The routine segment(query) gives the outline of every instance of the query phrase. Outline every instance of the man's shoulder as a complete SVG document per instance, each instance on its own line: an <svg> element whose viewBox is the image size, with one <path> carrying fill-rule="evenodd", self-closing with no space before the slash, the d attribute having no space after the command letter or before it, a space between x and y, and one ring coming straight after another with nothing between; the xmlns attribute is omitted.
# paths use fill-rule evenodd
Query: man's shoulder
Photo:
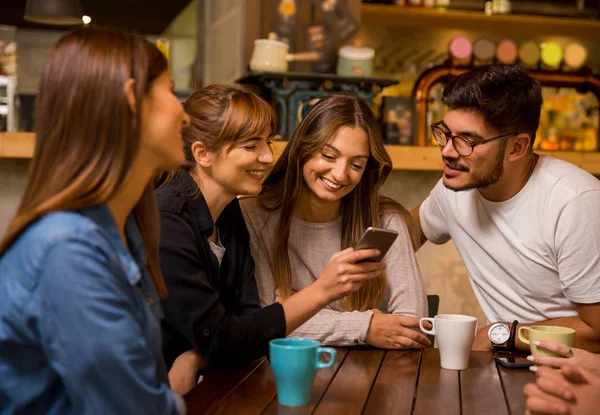
<svg viewBox="0 0 600 415"><path fill-rule="evenodd" d="M537 190L549 194L555 194L566 202L584 193L591 191L600 191L600 181L588 172L573 164L550 156L540 156L539 167L539 186L534 187Z"/></svg>

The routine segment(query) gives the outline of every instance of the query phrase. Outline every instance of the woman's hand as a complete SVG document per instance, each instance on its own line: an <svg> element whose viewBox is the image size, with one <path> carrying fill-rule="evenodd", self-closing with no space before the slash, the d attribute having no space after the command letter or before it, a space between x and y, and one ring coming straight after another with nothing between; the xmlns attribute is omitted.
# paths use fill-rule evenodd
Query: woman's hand
<svg viewBox="0 0 600 415"><path fill-rule="evenodd" d="M536 384L529 384L525 386L524 393L527 397L526 406L526 414L531 415L567 414L576 415L591 415L597 413L597 409L600 405L600 378L587 369L580 367L564 366L559 370L543 367L538 367Z"/></svg>
<svg viewBox="0 0 600 415"><path fill-rule="evenodd" d="M284 310L286 322L286 334L291 333L324 307L360 288L363 281L377 276L387 266L383 263L377 262L370 262L356 263L360 261L379 255L379 251L375 249L356 250L349 248L332 255L324 271L316 281L284 300L282 304ZM278 296L277 290L275 296L276 300Z"/></svg>
<svg viewBox="0 0 600 415"><path fill-rule="evenodd" d="M431 344L428 338L421 333L410 328L418 328L420 319L416 318L383 313L379 310L373 310L373 315L367 332L366 341L370 345L386 349L419 348L427 347Z"/></svg>
<svg viewBox="0 0 600 415"><path fill-rule="evenodd" d="M324 271L314 284L319 288L319 291L325 300L325 304L328 304L358 290L364 280L373 278L386 268L386 264L379 262L358 262L379 255L379 251L375 249L368 249L354 250L352 247L347 249L333 254Z"/></svg>
<svg viewBox="0 0 600 415"><path fill-rule="evenodd" d="M589 369L597 375L600 375L600 356L589 352L585 350L567 346L554 342L541 340L533 343L539 347L558 354L565 357L557 357L532 355L528 357L528 359L538 365L543 365L558 368L566 365L571 366L581 366Z"/></svg>
<svg viewBox="0 0 600 415"><path fill-rule="evenodd" d="M176 358L168 374L169 379L172 390L182 396L189 392L197 383L198 372L208 367L207 363L195 350L190 349Z"/></svg>

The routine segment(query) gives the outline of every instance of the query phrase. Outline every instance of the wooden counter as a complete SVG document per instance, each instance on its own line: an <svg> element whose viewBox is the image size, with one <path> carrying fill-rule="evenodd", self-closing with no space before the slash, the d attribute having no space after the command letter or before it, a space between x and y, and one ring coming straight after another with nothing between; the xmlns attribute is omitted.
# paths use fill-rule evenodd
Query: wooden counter
<svg viewBox="0 0 600 415"><path fill-rule="evenodd" d="M387 150L392 160L395 170L428 171L440 171L442 167L439 148L435 147L405 146L386 146ZM34 150L35 137L34 133L0 133L0 158L31 158ZM574 164L595 175L600 175L600 152L576 152L556 151L548 152L540 151L539 154L547 154ZM280 156L287 142L275 142L273 148L276 156Z"/></svg>

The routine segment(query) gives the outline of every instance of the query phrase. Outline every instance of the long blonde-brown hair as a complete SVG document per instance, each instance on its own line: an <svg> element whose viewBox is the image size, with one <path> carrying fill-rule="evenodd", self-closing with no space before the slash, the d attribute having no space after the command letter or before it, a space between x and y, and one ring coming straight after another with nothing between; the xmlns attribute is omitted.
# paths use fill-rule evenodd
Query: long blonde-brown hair
<svg viewBox="0 0 600 415"><path fill-rule="evenodd" d="M274 270L275 285L281 295L285 298L290 296L292 283L288 249L291 219L301 190L305 185L302 170L305 163L318 152L341 127L362 128L369 138L370 155L360 182L352 191L341 200L340 211L342 218L342 249L355 245L366 229L370 226L379 227L383 213L393 211L401 214L410 230L413 231L411 215L392 199L381 197L379 191L392 169L392 162L384 147L383 141L376 118L370 108L362 99L350 94L334 94L322 99L312 107L295 131L287 146L264 183L262 192L259 198L264 208L281 211L273 241L271 260ZM383 297L385 288L385 273L381 273L378 277L364 282L359 290L346 297L343 308L348 311L363 311L376 307Z"/></svg>
<svg viewBox="0 0 600 415"><path fill-rule="evenodd" d="M138 152L140 140L139 127L142 99L148 92L154 79L167 70L167 61L157 48L141 36L90 27L79 27L67 33L53 47L43 71L36 101L35 124L36 142L34 155L30 165L28 181L19 207L0 245L0 257L4 254L27 227L38 218L55 211L76 210L107 203L126 177ZM158 259L158 217L152 184L149 183L133 211L148 251L148 267L160 297L167 294ZM137 110L132 112L124 94L124 86L128 79L133 79Z"/></svg>
<svg viewBox="0 0 600 415"><path fill-rule="evenodd" d="M184 108L190 117L190 125L182 133L186 163L178 169L159 179L157 185L161 186L172 181L179 174L192 171L196 164L192 150L192 145L198 141L202 142L208 151L216 154L227 144L266 134L271 138L277 130L277 116L269 104L260 97L238 85L209 85L195 92L183 103ZM185 193L192 197L199 194L199 189L180 189Z"/></svg>

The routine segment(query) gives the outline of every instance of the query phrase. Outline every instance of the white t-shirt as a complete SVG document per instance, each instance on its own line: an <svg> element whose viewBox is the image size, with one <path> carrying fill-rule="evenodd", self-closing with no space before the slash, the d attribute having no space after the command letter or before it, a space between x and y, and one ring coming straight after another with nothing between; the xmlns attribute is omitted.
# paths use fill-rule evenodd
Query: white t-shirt
<svg viewBox="0 0 600 415"><path fill-rule="evenodd" d="M517 195L504 202L492 202L483 198L477 190L458 192L445 188L441 179L420 207L420 220L423 231L428 240L436 244L443 244L452 238L465 264L475 293L489 321L511 321L515 319L525 323L578 315L574 302L587 304L600 302L600 181L585 171L567 162L541 155L534 171L527 183Z"/></svg>

